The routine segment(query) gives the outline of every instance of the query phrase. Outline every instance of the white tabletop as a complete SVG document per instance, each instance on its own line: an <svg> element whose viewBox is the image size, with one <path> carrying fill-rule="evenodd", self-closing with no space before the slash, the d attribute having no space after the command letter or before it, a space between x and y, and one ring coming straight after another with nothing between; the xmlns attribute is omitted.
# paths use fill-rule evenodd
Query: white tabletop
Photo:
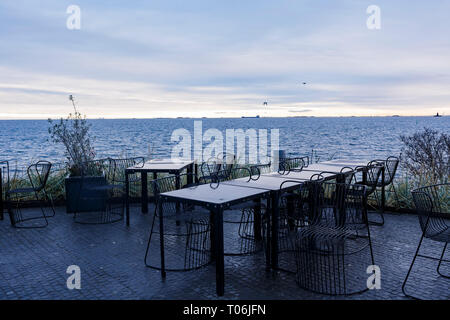
<svg viewBox="0 0 450 320"><path fill-rule="evenodd" d="M224 184L226 183L220 183L216 189L211 188L210 184L205 184L193 187L162 193L161 195L172 198L183 199L205 203L214 204L224 204L255 197L259 195L261 196L268 192L268 190L252 188L248 188Z"/></svg>
<svg viewBox="0 0 450 320"><path fill-rule="evenodd" d="M283 188L286 188L295 186L300 185L306 181L299 181L295 182L290 182L295 179L274 177L269 175L261 175L258 180L252 180L248 181L248 178L241 178L223 182L220 184L226 184L226 185L243 187L268 190L272 191L276 191L280 190L281 184L285 181L290 181L283 185Z"/></svg>
<svg viewBox="0 0 450 320"><path fill-rule="evenodd" d="M177 171L181 170L190 165L193 164L193 161L187 161L179 159L151 159L153 160L146 161L143 166L139 165L134 166L127 168L128 170L141 171Z"/></svg>
<svg viewBox="0 0 450 320"><path fill-rule="evenodd" d="M350 168L354 169L361 166L361 164L359 163L345 163L341 164L337 163L314 163L316 164L312 164L307 167L303 168L303 171L325 172L336 173L341 173L341 170L346 167L350 167ZM350 171L350 169L344 169L344 171ZM364 164L365 167L368 164Z"/></svg>
<svg viewBox="0 0 450 320"><path fill-rule="evenodd" d="M334 159L336 160L324 161L326 162L321 162L322 164L335 165L345 166L352 167L360 166L364 167L367 166L369 161L364 161L352 159Z"/></svg>
<svg viewBox="0 0 450 320"><path fill-rule="evenodd" d="M264 176L268 176L273 177L285 179L299 180L310 181L313 176L318 174L318 172L314 171L299 171L301 172L294 171L290 171L292 172L287 172L283 175L278 173L279 172L264 174ZM338 174L328 173L323 173L322 175L324 179L330 179L334 178Z"/></svg>

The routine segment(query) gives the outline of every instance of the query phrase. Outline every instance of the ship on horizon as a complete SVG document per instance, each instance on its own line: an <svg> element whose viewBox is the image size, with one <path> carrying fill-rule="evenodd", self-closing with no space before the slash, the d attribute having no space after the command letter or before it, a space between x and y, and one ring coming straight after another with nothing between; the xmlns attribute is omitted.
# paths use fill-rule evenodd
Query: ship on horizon
<svg viewBox="0 0 450 320"><path fill-rule="evenodd" d="M260 118L260 116L258 115L254 116L243 116L240 118Z"/></svg>

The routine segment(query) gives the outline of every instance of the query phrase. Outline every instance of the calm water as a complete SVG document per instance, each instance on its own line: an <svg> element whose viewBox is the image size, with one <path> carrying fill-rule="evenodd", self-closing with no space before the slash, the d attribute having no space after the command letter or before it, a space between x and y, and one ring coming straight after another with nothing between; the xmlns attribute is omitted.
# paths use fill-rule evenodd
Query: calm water
<svg viewBox="0 0 450 320"><path fill-rule="evenodd" d="M400 135L407 135L428 127L444 132L450 132L450 117L435 118L431 117L353 117L351 118L271 118L249 119L196 119L202 121L203 132L210 128L216 128L225 135L225 129L279 129L280 141L280 148L293 155L310 153L313 148L323 160L332 156L344 158L354 156L366 160L400 154L401 148ZM125 119L102 120L90 120L95 141L94 145L98 157L131 155L136 156L169 157L174 144L170 140L172 131L178 128L184 128L190 131L193 137L194 119ZM54 162L64 162L64 146L54 144L50 141L48 131L48 122L44 120L0 120L0 159L15 159L19 167L39 159L44 159Z"/></svg>

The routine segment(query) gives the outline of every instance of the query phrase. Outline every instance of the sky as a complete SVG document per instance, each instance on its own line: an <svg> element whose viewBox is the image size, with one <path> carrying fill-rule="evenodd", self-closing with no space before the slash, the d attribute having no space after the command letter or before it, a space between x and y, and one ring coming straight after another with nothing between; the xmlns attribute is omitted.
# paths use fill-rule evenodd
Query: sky
<svg viewBox="0 0 450 320"><path fill-rule="evenodd" d="M68 95L74 95L79 111L91 118L225 117L255 116L362 116L450 114L450 18L450 0L410 1L360 0L240 0L206 0L98 1L64 0L42 1L0 0L0 119L41 119L62 117L73 110ZM71 14L66 11L71 4L80 7L80 30L71 30L66 27ZM380 7L380 29L369 29L367 8L371 5Z"/></svg>

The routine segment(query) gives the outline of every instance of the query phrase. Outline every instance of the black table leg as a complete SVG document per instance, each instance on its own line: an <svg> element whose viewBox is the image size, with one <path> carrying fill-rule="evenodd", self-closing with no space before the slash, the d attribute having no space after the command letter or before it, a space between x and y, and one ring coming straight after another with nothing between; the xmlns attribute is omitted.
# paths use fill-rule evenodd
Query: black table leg
<svg viewBox="0 0 450 320"><path fill-rule="evenodd" d="M224 294L224 250L223 227L223 208L217 207L214 211L214 230L215 228L214 237L214 242L216 270L216 291L218 296L223 296Z"/></svg>
<svg viewBox="0 0 450 320"><path fill-rule="evenodd" d="M382 184L381 189L381 211L384 212L385 210L385 182L384 184L385 178L385 166L383 166L381 170L382 170L381 173Z"/></svg>
<svg viewBox="0 0 450 320"><path fill-rule="evenodd" d="M279 192L272 192L271 200L272 208L272 214L271 229L272 233L271 246L271 250L272 268L277 270L278 266L278 225L279 221L278 219L279 213L279 209L278 196Z"/></svg>
<svg viewBox="0 0 450 320"><path fill-rule="evenodd" d="M125 196L126 214L126 225L129 226L130 224L130 215L129 196L129 175L126 171L125 173Z"/></svg>
<svg viewBox="0 0 450 320"><path fill-rule="evenodd" d="M194 180L193 174L194 172L194 165L193 163L187 167L187 184L189 185L193 184Z"/></svg>
<svg viewBox="0 0 450 320"><path fill-rule="evenodd" d="M4 209L3 195L2 174L2 168L0 168L0 220L3 220L4 218L4 213L3 215Z"/></svg>
<svg viewBox="0 0 450 320"><path fill-rule="evenodd" d="M254 210L254 233L255 239L256 241L260 241L262 239L261 232L261 199L257 199L253 201L255 202Z"/></svg>
<svg viewBox="0 0 450 320"><path fill-rule="evenodd" d="M143 171L141 173L141 187L142 191L141 196L141 209L142 213L148 213L148 187L147 176L147 172Z"/></svg>
<svg viewBox="0 0 450 320"><path fill-rule="evenodd" d="M180 174L178 171L175 175L175 178L176 190L182 189L181 188ZM178 201L176 204L176 214L178 215L180 211L180 204ZM177 219L176 221L176 225L179 226L180 226L180 220Z"/></svg>
<svg viewBox="0 0 450 320"><path fill-rule="evenodd" d="M160 245L160 254L161 270L161 274L162 278L166 278L165 263L164 240L163 212L162 208L164 208L162 204L163 200L161 199L160 203L157 204L158 208L159 222Z"/></svg>

